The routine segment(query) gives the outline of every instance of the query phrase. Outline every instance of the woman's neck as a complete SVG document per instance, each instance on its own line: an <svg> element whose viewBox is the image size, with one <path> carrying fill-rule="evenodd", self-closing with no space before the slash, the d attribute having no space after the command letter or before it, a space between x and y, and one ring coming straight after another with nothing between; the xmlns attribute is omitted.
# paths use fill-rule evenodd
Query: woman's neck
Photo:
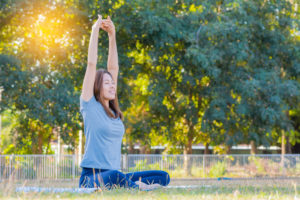
<svg viewBox="0 0 300 200"><path fill-rule="evenodd" d="M109 107L109 100L104 100L105 106Z"/></svg>

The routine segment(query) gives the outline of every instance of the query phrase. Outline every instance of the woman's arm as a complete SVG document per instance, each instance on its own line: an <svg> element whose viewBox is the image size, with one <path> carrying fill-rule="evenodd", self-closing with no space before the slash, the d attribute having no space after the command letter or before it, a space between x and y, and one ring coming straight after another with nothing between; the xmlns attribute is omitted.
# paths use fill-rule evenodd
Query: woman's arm
<svg viewBox="0 0 300 200"><path fill-rule="evenodd" d="M115 27L109 16L108 17L106 20L103 20L103 25L102 29L106 31L108 33L109 39L109 48L107 66L107 70L112 74L113 80L114 80L116 89L117 89L118 71L119 71L118 58L117 48L116 41Z"/></svg>
<svg viewBox="0 0 300 200"><path fill-rule="evenodd" d="M82 92L81 97L82 95L83 100L87 101L90 100L93 95L94 84L96 72L97 56L98 50L97 52L98 44L98 39L99 31L102 21L102 16L98 14L98 19L94 25L92 26L92 30L89 43L88 54L88 62L86 71L83 82Z"/></svg>

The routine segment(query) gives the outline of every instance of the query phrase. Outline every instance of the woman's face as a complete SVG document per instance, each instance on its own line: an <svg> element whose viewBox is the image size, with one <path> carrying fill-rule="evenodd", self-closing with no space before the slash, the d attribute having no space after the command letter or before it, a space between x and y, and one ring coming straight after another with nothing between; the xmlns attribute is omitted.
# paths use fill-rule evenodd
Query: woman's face
<svg viewBox="0 0 300 200"><path fill-rule="evenodd" d="M106 73L104 73L103 78L103 93L104 99L108 100L112 100L115 99L115 95L116 91L115 87L115 83L110 75Z"/></svg>

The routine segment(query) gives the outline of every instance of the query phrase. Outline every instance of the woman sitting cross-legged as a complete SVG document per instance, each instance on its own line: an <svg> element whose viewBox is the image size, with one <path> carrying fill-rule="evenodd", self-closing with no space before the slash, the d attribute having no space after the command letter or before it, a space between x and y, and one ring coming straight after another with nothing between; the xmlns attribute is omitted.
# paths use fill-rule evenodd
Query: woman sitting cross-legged
<svg viewBox="0 0 300 200"><path fill-rule="evenodd" d="M117 94L117 80L119 67L114 24L109 17L103 20L100 14L99 18L93 26L89 44L88 55L88 62L83 82L82 93L80 97L80 111L83 117L84 125L84 132L86 137L85 150L84 156L80 166L82 170L81 176L79 182L79 187L84 187L91 188L104 186L110 189L116 186L131 188L137 188L143 190L150 190L162 186L168 185L170 181L170 177L167 172L159 170L142 171L130 173L124 173L120 172L121 144L125 129L123 123L123 115L119 108ZM108 55L107 70L103 69L96 70L98 38L100 28L108 33L109 41L109 50Z"/></svg>

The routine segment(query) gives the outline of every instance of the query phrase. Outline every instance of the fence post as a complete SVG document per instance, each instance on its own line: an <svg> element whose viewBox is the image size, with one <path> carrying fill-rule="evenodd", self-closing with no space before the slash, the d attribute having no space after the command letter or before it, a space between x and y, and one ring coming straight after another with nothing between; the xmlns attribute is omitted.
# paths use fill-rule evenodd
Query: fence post
<svg viewBox="0 0 300 200"><path fill-rule="evenodd" d="M161 155L160 169L161 170L163 170L163 166L164 168L163 163L163 158L164 160L163 155Z"/></svg>
<svg viewBox="0 0 300 200"><path fill-rule="evenodd" d="M0 182L2 179L2 164L1 166L2 162L1 164L2 158L1 154L0 157Z"/></svg>
<svg viewBox="0 0 300 200"><path fill-rule="evenodd" d="M18 180L26 178L33 179L43 179L47 178L56 179L69 179L75 180L79 173L78 166L78 158L76 154L72 155L57 155L49 155L49 157L45 155L32 155L28 156L20 155L0 155L0 183L2 180L11 179ZM235 167L239 167L241 161L242 166L241 169L244 169L245 173L241 176L247 175L247 168L248 162L251 166L256 163L253 163L250 158L250 164L247 156L251 156L254 158L260 158L264 161L268 161L275 160L271 163L277 163L275 167L279 167L283 166L282 171L280 171L280 176L289 176L287 174L292 167L299 162L300 156L285 154L287 155L259 155L261 154L253 155L248 154L236 155L228 155L235 157L234 161L238 161L240 162L233 162L229 159L224 159L225 155L191 155L195 158L197 158L197 167L200 167L201 163L200 159L202 158L202 177L209 176L210 168L215 161L225 161L229 168ZM125 154L122 155L123 161L120 165L124 171L129 172L129 167L137 167L133 161L144 161L146 158L153 163L157 166L159 166L161 170L168 170L173 171L178 165L181 169L182 161L182 155L141 155ZM24 162L24 168L20 169L21 162ZM206 164L208 167L208 173L206 173ZM49 158L51 162L48 162ZM251 172L249 168L248 172ZM61 166L58 164L61 163ZM67 157L67 159L63 158ZM199 174L200 178L201 174Z"/></svg>
<svg viewBox="0 0 300 200"><path fill-rule="evenodd" d="M282 172L281 176L287 175L286 174L285 161L285 154L281 154L281 162Z"/></svg>
<svg viewBox="0 0 300 200"><path fill-rule="evenodd" d="M12 164L12 159L13 155L9 156L10 159L8 160L10 161L9 164L9 177L8 175L9 179L11 177L11 173L12 169L11 170L12 166L11 168Z"/></svg>
<svg viewBox="0 0 300 200"><path fill-rule="evenodd" d="M128 172L127 165L127 161L128 163L127 158L127 154L123 154L123 171Z"/></svg>
<svg viewBox="0 0 300 200"><path fill-rule="evenodd" d="M128 168L128 154L125 154L125 165L126 171L127 173L129 169Z"/></svg>
<svg viewBox="0 0 300 200"><path fill-rule="evenodd" d="M72 178L74 181L75 177L75 154L73 154L72 159Z"/></svg>
<svg viewBox="0 0 300 200"><path fill-rule="evenodd" d="M205 157L206 155L201 156L203 157L203 177L205 177Z"/></svg>
<svg viewBox="0 0 300 200"><path fill-rule="evenodd" d="M55 159L56 157L55 162L56 160L55 165L55 175L56 173L55 177L57 180L58 176L58 154L57 156L56 154Z"/></svg>

